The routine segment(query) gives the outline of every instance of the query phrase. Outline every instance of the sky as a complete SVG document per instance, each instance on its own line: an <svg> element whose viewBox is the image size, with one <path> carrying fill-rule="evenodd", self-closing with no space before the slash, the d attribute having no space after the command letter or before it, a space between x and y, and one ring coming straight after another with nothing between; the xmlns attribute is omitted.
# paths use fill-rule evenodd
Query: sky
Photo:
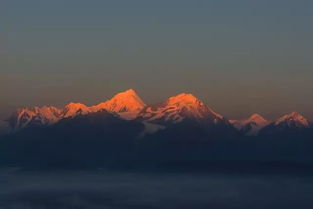
<svg viewBox="0 0 313 209"><path fill-rule="evenodd" d="M155 103L182 92L192 93L216 111L229 118L243 118L253 113L259 113L269 118L274 118L292 111L298 111L313 120L313 26L313 1L309 0L188 0L160 0L156 1L102 0L1 0L0 8L0 117L5 117L16 108L38 105L54 105L60 107L70 102L79 102L92 105L108 99L116 93L132 88L136 90L146 103Z"/></svg>

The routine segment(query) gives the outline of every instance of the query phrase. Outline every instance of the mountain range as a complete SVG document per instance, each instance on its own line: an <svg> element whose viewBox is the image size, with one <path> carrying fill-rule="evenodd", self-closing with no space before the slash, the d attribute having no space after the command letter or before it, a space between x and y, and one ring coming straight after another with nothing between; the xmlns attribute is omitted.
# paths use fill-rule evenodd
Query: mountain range
<svg viewBox="0 0 313 209"><path fill-rule="evenodd" d="M276 161L289 163L297 162L304 163L309 162L313 164L313 128L312 123L299 113L294 112L285 115L273 121L269 121L258 114L254 114L247 119L239 120L230 120L216 112L192 94L182 93L171 97L160 103L148 105L142 100L134 90L131 89L117 94L110 99L95 105L89 106L79 103L69 103L63 108L48 106L25 108L21 108L12 113L8 120L0 122L0 130L3 134L0 138L0 166L45 167L69 167L73 166L102 167L120 166L125 169L131 166L147 166L157 168L162 165L166 167L173 164L183 169L195 166L206 168L208 163L228 162L232 165L235 161L239 163L246 162L269 162Z"/></svg>
<svg viewBox="0 0 313 209"><path fill-rule="evenodd" d="M111 114L124 120L130 120L139 121L145 126L145 130L141 134L142 136L146 134L152 134L160 130L164 130L173 125L184 124L187 122L191 125L200 127L204 130L211 132L221 127L228 127L228 131L232 128L236 130L242 135L251 136L275 134L287 132L294 130L298 131L303 129L312 128L312 123L308 121L305 117L298 113L294 112L283 116L274 121L269 121L258 114L254 114L249 118L241 120L229 120L220 114L217 113L210 108L202 101L191 94L182 93L169 98L165 101L157 104L146 105L143 101L133 89L128 90L117 94L110 99L93 106L89 106L79 103L69 103L62 109L52 106L48 106L25 108L21 108L17 110L5 121L1 121L2 132L10 130L14 133L26 128L42 126L47 126L55 124L66 118L72 118L81 115L85 115L98 112L104 110Z"/></svg>

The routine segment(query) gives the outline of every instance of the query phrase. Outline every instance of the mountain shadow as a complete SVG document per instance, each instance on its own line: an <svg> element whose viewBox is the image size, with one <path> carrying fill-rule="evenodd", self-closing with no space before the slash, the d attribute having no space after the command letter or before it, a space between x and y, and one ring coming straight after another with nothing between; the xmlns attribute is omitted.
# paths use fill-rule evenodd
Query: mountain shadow
<svg viewBox="0 0 313 209"><path fill-rule="evenodd" d="M138 135L144 128L142 124L135 121L130 121L124 120L115 115L103 110L98 112L85 115L78 115L72 118L66 118L53 125L47 126L34 126L23 130L15 134L8 136L1 141L1 152L5 159L3 163L8 163L12 165L23 165L39 167L66 167L68 168L77 166L82 167L89 167L106 164L117 163L122 159L127 159L129 154L133 153L134 145Z"/></svg>

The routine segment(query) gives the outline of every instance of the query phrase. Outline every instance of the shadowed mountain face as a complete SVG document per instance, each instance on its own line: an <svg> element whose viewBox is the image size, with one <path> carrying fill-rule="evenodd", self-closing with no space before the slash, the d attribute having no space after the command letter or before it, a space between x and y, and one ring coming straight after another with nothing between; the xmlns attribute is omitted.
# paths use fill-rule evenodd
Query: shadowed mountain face
<svg viewBox="0 0 313 209"><path fill-rule="evenodd" d="M278 119L262 129L260 132L261 137L262 136L266 135L273 136L281 136L296 135L300 135L304 134L308 132L308 129L312 129L312 125L305 117L298 113L294 112L293 113L286 115L283 116Z"/></svg>
<svg viewBox="0 0 313 209"><path fill-rule="evenodd" d="M170 140L174 140L174 139L182 141L186 140L193 141L217 138L225 138L225 136L235 136L236 132L227 119L212 110L208 107L200 100L195 97L191 94L181 94L171 97L162 103L149 106L146 106L139 115L137 120L149 123L161 125L166 128L155 135L159 134L158 138Z"/></svg>
<svg viewBox="0 0 313 209"><path fill-rule="evenodd" d="M249 117L249 118L242 120L232 120L230 121L236 129L245 135L254 136L258 135L259 131L270 123L268 120L264 119L261 115L257 114L254 114Z"/></svg>
<svg viewBox="0 0 313 209"><path fill-rule="evenodd" d="M138 135L144 128L143 124L133 121L121 119L118 115L114 115L104 110L97 112L84 115L77 115L71 118L65 118L50 126L30 127L9 136L1 141L3 150L2 154L6 152L8 157L2 159L11 160L11 163L20 162L30 165L43 166L59 166L63 167L80 166L92 166L92 164L96 164L100 161L105 162L111 161L113 155L118 162L118 158L128 154L132 150Z"/></svg>
<svg viewBox="0 0 313 209"><path fill-rule="evenodd" d="M312 129L308 129L300 135L292 135L281 138L274 135L263 137L246 137L241 135L231 126L218 124L208 127L187 118L177 123L162 123L162 128L151 134L141 135L148 127L140 120L126 120L115 114L102 110L94 113L84 114L78 114L74 117L65 118L53 124L46 126L33 126L7 136L0 140L0 166L8 166L50 168L58 167L65 168L87 167L92 168L103 167L124 169L141 167L156 168L160 169L167 168L191 169L206 168L212 164L223 162L233 162L225 164L234 166L238 163L242 164L253 162L270 162L275 161L287 163L293 162L304 163L313 163L313 134Z"/></svg>
<svg viewBox="0 0 313 209"><path fill-rule="evenodd" d="M71 103L60 109L49 106L21 109L14 113L9 120L14 131L0 139L0 162L2 166L67 167L134 167L139 166L160 167L168 165L182 167L198 166L205 167L208 163L224 161L249 162L267 162L276 161L306 163L313 163L313 133L311 123L301 115L297 113L292 113L284 116L273 122L268 121L258 114L254 114L250 118L243 120L229 121L224 117L214 111L197 98L190 94L181 94L171 97L162 103L154 105L146 105L132 89L115 95L111 100L91 107L78 103Z"/></svg>
<svg viewBox="0 0 313 209"><path fill-rule="evenodd" d="M188 152L208 144L211 140L227 138L231 134L236 134L235 129L228 125L215 124L211 126L205 126L190 119L186 119L178 123L169 123L155 133L143 136L142 134L147 128L141 120L126 120L122 118L117 114L113 114L104 110L96 112L85 114L77 112L76 116L62 119L55 123L47 126L32 126L8 136L0 142L2 144L0 153L4 156L2 160L8 160L3 164L19 165L41 167L77 167L109 166L118 167L127 164L127 166L145 164L143 165L155 164L155 158L165 162L168 154L175 156L177 152L181 149ZM146 151L154 153L153 155L145 155Z"/></svg>

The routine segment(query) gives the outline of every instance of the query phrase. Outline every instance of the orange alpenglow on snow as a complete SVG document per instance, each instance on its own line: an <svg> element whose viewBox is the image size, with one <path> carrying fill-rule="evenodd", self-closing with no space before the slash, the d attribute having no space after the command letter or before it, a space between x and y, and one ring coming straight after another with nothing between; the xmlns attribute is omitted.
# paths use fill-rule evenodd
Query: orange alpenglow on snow
<svg viewBox="0 0 313 209"><path fill-rule="evenodd" d="M45 125L53 124L61 119L66 118L73 117L79 114L86 114L99 111L103 109L109 112L118 114L122 118L127 120L131 120L136 118L141 110L146 106L142 100L133 89L132 89L116 94L113 98L107 101L94 106L89 107L84 104L78 103L70 103L66 105L63 109L59 109L55 107L51 106L36 107L28 108L23 108L19 109L12 114L8 119L10 126L17 130L25 127L34 122L39 123Z"/></svg>
<svg viewBox="0 0 313 209"><path fill-rule="evenodd" d="M192 118L196 120L201 120L204 118L211 118L215 123L219 121L224 119L222 116L216 113L205 105L202 101L195 97L193 94L182 93L175 96L169 98L164 102L158 105L150 106L145 109L139 116L146 119L146 120L151 122L160 120L165 121L171 121L175 123L180 122L186 118Z"/></svg>
<svg viewBox="0 0 313 209"><path fill-rule="evenodd" d="M62 112L62 117L65 118L74 116L78 113L82 114L86 114L90 112L89 107L86 106L86 105L79 103L68 103L70 104L66 105Z"/></svg>
<svg viewBox="0 0 313 209"><path fill-rule="evenodd" d="M170 97L165 101L161 103L152 105L146 105L143 101L133 89L130 89L115 95L110 99L93 106L89 106L79 103L70 103L61 109L51 106L24 108L19 109L12 114L7 121L14 130L18 130L33 125L49 125L55 123L64 118L74 117L77 115L83 115L94 112L105 110L118 116L126 120L133 120L138 118L141 121L152 131L159 130L162 125L169 123L178 123L188 119L203 124L219 124L232 125L237 129L244 132L248 135L257 135L261 129L270 124L274 125L287 124L288 126L307 127L311 125L309 121L301 115L295 112L281 117L272 123L258 114L254 114L248 118L243 120L233 120L229 121L221 115L215 112L200 100L193 95L188 93L183 93Z"/></svg>
<svg viewBox="0 0 313 209"><path fill-rule="evenodd" d="M201 105L203 105L201 101L199 100L193 95L189 93L183 93L179 94L175 96L171 97L167 99L167 103L171 105L172 104L182 104L186 105L186 104L190 105L197 104L197 103Z"/></svg>
<svg viewBox="0 0 313 209"><path fill-rule="evenodd" d="M131 120L137 117L139 112L143 109L146 105L138 95L133 89L129 89L129 90L116 94L114 97L107 101L92 107L90 108L94 111L99 111L100 109L104 109L110 112L112 112L116 113L125 119Z"/></svg>

